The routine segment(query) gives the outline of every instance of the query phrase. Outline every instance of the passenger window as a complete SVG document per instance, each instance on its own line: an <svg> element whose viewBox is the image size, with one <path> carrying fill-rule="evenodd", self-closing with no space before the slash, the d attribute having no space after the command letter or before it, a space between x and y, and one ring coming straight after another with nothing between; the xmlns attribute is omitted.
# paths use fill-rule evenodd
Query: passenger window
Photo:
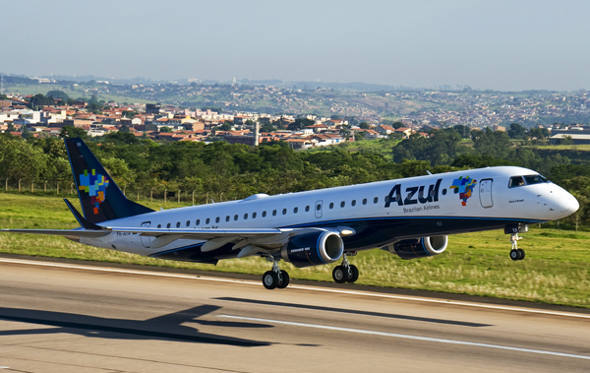
<svg viewBox="0 0 590 373"><path fill-rule="evenodd" d="M298 212L298 207L294 207L293 212L295 214L299 213Z"/></svg>
<svg viewBox="0 0 590 373"><path fill-rule="evenodd" d="M170 228L171 227L171 223L167 223L167 228Z"/></svg>
<svg viewBox="0 0 590 373"><path fill-rule="evenodd" d="M262 212L262 217L266 217L267 213L265 210Z"/></svg>
<svg viewBox="0 0 590 373"><path fill-rule="evenodd" d="M181 223L179 222L178 223L177 221L176 226L178 229L181 225Z"/></svg>
<svg viewBox="0 0 590 373"><path fill-rule="evenodd" d="M332 202L330 202L329 207L331 209L333 209L334 205L334 203Z"/></svg>
<svg viewBox="0 0 590 373"><path fill-rule="evenodd" d="M368 204L367 203L367 198L363 198L362 203L364 205Z"/></svg>
<svg viewBox="0 0 590 373"><path fill-rule="evenodd" d="M207 226L210 222L210 218L207 218L205 223L206 223Z"/></svg>
<svg viewBox="0 0 590 373"><path fill-rule="evenodd" d="M275 208L272 212L272 215L275 216L276 216L277 212L277 211Z"/></svg>
<svg viewBox="0 0 590 373"><path fill-rule="evenodd" d="M216 223L219 223L220 219L220 217L216 217L215 220Z"/></svg>
<svg viewBox="0 0 590 373"><path fill-rule="evenodd" d="M256 219L257 215L256 211L255 213L254 211L252 214L252 219Z"/></svg>
<svg viewBox="0 0 590 373"><path fill-rule="evenodd" d="M196 222L196 226L199 226L200 224L200 219L197 219Z"/></svg>
<svg viewBox="0 0 590 373"><path fill-rule="evenodd" d="M189 227L190 225L190 220L187 220L186 222L186 226Z"/></svg>
<svg viewBox="0 0 590 373"><path fill-rule="evenodd" d="M306 205L305 210L307 212L311 211L310 210L310 206L308 205Z"/></svg>
<svg viewBox="0 0 590 373"><path fill-rule="evenodd" d="M379 199L378 197L374 197L373 202L375 204L377 204Z"/></svg>
<svg viewBox="0 0 590 373"><path fill-rule="evenodd" d="M161 224L159 224L158 223L157 228L161 228Z"/></svg>
<svg viewBox="0 0 590 373"><path fill-rule="evenodd" d="M284 215L286 215L287 211L287 209L285 208L283 208L282 213Z"/></svg>
<svg viewBox="0 0 590 373"><path fill-rule="evenodd" d="M509 188L519 187L525 185L525 182L522 176L513 176L515 177L511 177L509 181Z"/></svg>
<svg viewBox="0 0 590 373"><path fill-rule="evenodd" d="M245 213L243 217L244 220L247 220L248 218L248 213Z"/></svg>
<svg viewBox="0 0 590 373"><path fill-rule="evenodd" d="M345 206L345 201L341 201L340 206L342 208L346 207Z"/></svg>
<svg viewBox="0 0 590 373"><path fill-rule="evenodd" d="M356 200L352 200L351 202L351 206L354 206L352 207L356 206Z"/></svg>
<svg viewBox="0 0 590 373"><path fill-rule="evenodd" d="M238 214L235 214L234 217L234 221L237 221L238 219Z"/></svg>
<svg viewBox="0 0 590 373"><path fill-rule="evenodd" d="M317 204L316 206L316 210L319 211L321 210L322 206L321 204Z"/></svg>
<svg viewBox="0 0 590 373"><path fill-rule="evenodd" d="M226 222L229 222L230 221L230 217L228 214L225 219Z"/></svg>

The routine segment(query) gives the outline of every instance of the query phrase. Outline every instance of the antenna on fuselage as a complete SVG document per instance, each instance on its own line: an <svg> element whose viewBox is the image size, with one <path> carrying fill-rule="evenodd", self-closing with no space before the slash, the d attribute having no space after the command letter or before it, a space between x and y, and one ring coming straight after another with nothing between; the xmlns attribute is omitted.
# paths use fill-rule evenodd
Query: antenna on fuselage
<svg viewBox="0 0 590 373"><path fill-rule="evenodd" d="M432 175L431 171L430 170L426 170L426 171L428 175Z"/></svg>

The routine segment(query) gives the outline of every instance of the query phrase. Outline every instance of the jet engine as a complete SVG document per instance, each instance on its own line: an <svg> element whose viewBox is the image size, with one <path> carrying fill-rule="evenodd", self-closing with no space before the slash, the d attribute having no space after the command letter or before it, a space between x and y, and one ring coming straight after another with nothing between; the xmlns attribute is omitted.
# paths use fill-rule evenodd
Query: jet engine
<svg viewBox="0 0 590 373"><path fill-rule="evenodd" d="M342 257L344 250L344 244L340 235L336 232L323 230L313 230L313 231L300 233L291 237L288 242L281 250L281 257L286 261L290 262L295 266L300 268L305 267L330 263L337 261Z"/></svg>
<svg viewBox="0 0 590 373"><path fill-rule="evenodd" d="M403 259L411 259L432 256L440 254L446 250L448 243L448 235L439 235L437 236L428 236L417 239L411 239L399 241L393 244L393 247L387 250L396 254Z"/></svg>

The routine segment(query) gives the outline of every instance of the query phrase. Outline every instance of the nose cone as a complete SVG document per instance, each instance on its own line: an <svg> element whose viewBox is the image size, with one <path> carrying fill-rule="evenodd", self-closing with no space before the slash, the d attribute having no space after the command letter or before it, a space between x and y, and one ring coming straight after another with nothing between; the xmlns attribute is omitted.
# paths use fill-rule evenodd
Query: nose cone
<svg viewBox="0 0 590 373"><path fill-rule="evenodd" d="M562 189L557 195L554 201L554 208L556 213L558 214L559 218L564 218L576 212L580 207L579 203L575 197L568 192Z"/></svg>
<svg viewBox="0 0 590 373"><path fill-rule="evenodd" d="M575 197L569 193L566 192L566 196L562 199L561 206L563 210L567 215L568 216L574 213L578 210L580 206L579 203Z"/></svg>

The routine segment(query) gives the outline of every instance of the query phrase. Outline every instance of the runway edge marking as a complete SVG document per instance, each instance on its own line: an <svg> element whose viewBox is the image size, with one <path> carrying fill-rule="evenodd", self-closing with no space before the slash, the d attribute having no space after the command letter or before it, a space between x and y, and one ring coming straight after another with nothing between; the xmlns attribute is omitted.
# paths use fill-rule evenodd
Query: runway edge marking
<svg viewBox="0 0 590 373"><path fill-rule="evenodd" d="M428 303L432 303L498 310L540 314L577 318L590 319L590 314L583 314L571 312L555 311L521 307L452 300L419 297L389 294L367 291L351 290L313 286L291 284L289 288L301 290L320 292L353 295L421 302ZM205 276L144 270L94 266L68 263L52 262L11 258L0 258L0 263L8 263L49 267L84 270L99 272L130 274L151 276L156 277L177 278L195 280L251 285L259 287L260 283L255 281L235 279L221 277Z"/></svg>
<svg viewBox="0 0 590 373"><path fill-rule="evenodd" d="M484 343L439 338L411 335L377 331L331 326L278 320L228 315L222 314L217 317L244 321L259 322L290 326L328 330L352 333L396 338L429 342L469 346L512 351L563 357L590 360L590 356L567 353L547 350L542 350L519 347Z"/></svg>

